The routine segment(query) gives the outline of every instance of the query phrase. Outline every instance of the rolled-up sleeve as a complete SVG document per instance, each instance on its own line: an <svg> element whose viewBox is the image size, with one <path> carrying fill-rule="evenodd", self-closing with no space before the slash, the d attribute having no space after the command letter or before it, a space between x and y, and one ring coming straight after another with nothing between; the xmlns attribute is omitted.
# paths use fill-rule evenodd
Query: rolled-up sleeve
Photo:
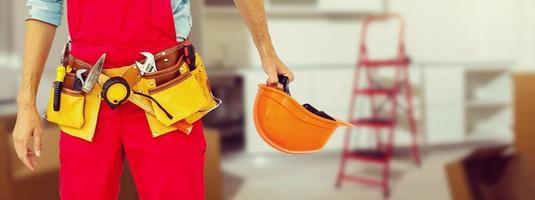
<svg viewBox="0 0 535 200"><path fill-rule="evenodd" d="M63 14L64 0L28 0L26 4L28 11L28 15L26 16L26 20L33 19L41 21L57 26L61 24Z"/></svg>

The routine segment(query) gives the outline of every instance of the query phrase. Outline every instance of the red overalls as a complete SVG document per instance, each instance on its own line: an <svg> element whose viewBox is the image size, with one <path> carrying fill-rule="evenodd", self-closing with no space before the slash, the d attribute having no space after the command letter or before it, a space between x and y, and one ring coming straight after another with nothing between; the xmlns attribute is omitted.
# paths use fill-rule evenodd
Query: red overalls
<svg viewBox="0 0 535 200"><path fill-rule="evenodd" d="M93 143L61 133L60 142L60 198L69 200L76 199L101 200L116 199L118 195L120 178L125 158L127 158L140 199L178 199L191 200L204 199L204 182L203 171L206 146L200 121L194 123L193 129L189 135L177 131L155 138L151 135L144 111L131 103L126 103L113 110L102 102ZM68 17L69 29L72 41L72 55L94 65L101 53L106 53L105 68L110 68L129 65L142 58L140 52L156 53L177 43L175 33L170 0L68 0Z"/></svg>

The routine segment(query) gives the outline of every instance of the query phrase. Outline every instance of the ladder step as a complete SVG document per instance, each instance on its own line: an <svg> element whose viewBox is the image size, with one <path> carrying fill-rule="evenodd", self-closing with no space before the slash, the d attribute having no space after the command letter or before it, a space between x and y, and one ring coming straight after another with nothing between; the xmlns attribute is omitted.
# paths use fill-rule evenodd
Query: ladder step
<svg viewBox="0 0 535 200"><path fill-rule="evenodd" d="M372 60L367 59L363 60L359 63L360 66L367 67L394 67L398 66L407 65L410 63L410 59L407 57L403 57L405 58L384 59Z"/></svg>
<svg viewBox="0 0 535 200"><path fill-rule="evenodd" d="M356 94L371 95L380 95L391 96L397 94L398 90L399 89L394 89L376 88L365 88L361 89L356 89L355 92Z"/></svg>
<svg viewBox="0 0 535 200"><path fill-rule="evenodd" d="M379 185L379 186L384 184L384 180L374 179L369 178L365 177L358 176L352 175L343 174L340 178L357 182L362 183L363 183L371 185Z"/></svg>
<svg viewBox="0 0 535 200"><path fill-rule="evenodd" d="M396 125L394 120L387 119L373 118L367 118L363 119L352 120L351 123L352 124L356 126L360 126L376 128L390 128Z"/></svg>
<svg viewBox="0 0 535 200"><path fill-rule="evenodd" d="M386 162L389 158L389 157L386 152L378 150L371 150L362 149L358 150L354 150L350 152L349 151L348 158L356 160L372 161L373 162L382 163Z"/></svg>

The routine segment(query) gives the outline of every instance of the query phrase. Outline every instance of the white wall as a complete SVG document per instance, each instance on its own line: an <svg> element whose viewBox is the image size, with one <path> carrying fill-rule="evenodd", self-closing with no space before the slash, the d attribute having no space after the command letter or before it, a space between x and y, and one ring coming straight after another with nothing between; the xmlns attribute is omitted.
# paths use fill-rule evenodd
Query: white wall
<svg viewBox="0 0 535 200"><path fill-rule="evenodd" d="M527 70L531 71L535 70L535 1L531 0L516 0L517 3L516 7L518 11L515 21L517 25L515 30L518 36L515 42L520 48L517 49L517 53L519 54L519 58L517 70L521 70L523 71Z"/></svg>
<svg viewBox="0 0 535 200"><path fill-rule="evenodd" d="M535 2L528 0L424 0L391 0L389 6L391 11L401 13L407 20L407 45L409 54L417 61L514 61L522 70L535 65ZM305 65L319 65L329 63L352 63L356 60L358 39L361 19L349 18L328 18L324 17L304 18L290 18L270 17L270 28L275 45L280 55L286 63L292 66ZM210 41L207 45L210 52L206 53L206 59L209 63L213 57L221 57L220 47L223 40L230 40L240 48L245 42L249 47L248 52L241 55L250 55L250 58L236 58L232 56L227 62L234 65L258 65L258 58L248 36L243 24L237 15L225 15L207 16L207 34L204 38ZM333 47L330 52L324 53L328 46Z"/></svg>

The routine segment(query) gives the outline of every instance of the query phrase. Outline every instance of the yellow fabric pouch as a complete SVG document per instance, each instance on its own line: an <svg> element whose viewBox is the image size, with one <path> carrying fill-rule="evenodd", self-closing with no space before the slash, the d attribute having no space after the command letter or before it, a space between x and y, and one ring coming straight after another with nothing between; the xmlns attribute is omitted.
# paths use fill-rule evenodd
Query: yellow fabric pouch
<svg viewBox="0 0 535 200"><path fill-rule="evenodd" d="M197 79L189 72L188 72L164 84L149 90L148 91L150 96L155 99L152 103L156 118L166 126L170 126L179 121L195 113L203 108L206 104L207 100L204 96L203 90Z"/></svg>
<svg viewBox="0 0 535 200"><path fill-rule="evenodd" d="M84 94L80 91L76 91L65 88L62 89L60 96L60 107L59 111L53 111L54 91L52 87L50 94L47 111L46 118L49 121L57 124L63 126L74 128L81 128L84 124L84 111L85 99Z"/></svg>
<svg viewBox="0 0 535 200"><path fill-rule="evenodd" d="M58 124L59 128L64 132L72 136L83 139L87 141L91 141L93 140L101 104L101 99L100 94L102 90L99 84L96 84L92 91L90 93L84 94L80 92L80 96L83 100L83 105L82 103L81 110L79 105L68 107L69 106L67 102L64 102L64 99L62 95L60 112L55 114L52 108L53 97L53 93L51 93L50 100L47 113L47 120ZM82 126L78 127L69 126L56 120L58 118L68 118L79 119L80 116L84 122ZM118 68L116 69L107 69L102 72L112 75L120 74L125 68ZM72 91L64 88L63 91ZM63 109L64 106L69 108ZM73 91L73 92L79 93L77 91Z"/></svg>
<svg viewBox="0 0 535 200"><path fill-rule="evenodd" d="M208 77L206 71L205 66L202 60L200 55L196 52L196 68L191 72L195 77L201 86L203 95L203 97L206 101L203 107L195 113L187 117L186 120L188 123L192 123L200 119L218 106L222 101L216 98L212 94Z"/></svg>

